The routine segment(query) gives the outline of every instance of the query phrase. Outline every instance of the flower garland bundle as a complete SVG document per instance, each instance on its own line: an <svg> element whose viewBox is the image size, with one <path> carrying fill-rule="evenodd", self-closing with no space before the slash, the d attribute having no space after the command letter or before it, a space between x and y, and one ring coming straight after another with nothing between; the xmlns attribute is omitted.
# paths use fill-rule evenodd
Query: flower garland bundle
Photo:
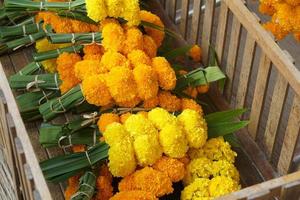
<svg viewBox="0 0 300 200"><path fill-rule="evenodd" d="M295 39L299 41L300 41L300 1L298 0L260 0L260 12L264 14L272 16L272 20L271 21L264 24L264 27L268 30L272 32L276 38L276 39L280 40L287 36L290 33L294 34Z"/></svg>

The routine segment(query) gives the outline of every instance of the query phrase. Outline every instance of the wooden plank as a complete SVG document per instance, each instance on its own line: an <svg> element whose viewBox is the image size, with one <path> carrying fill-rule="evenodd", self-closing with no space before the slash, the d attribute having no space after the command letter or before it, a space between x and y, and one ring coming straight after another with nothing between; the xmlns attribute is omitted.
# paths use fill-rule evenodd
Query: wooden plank
<svg viewBox="0 0 300 200"><path fill-rule="evenodd" d="M198 1L194 1L193 9L192 24L192 29L190 39L191 44L197 44L199 35L201 15L201 6L202 0L196 0Z"/></svg>
<svg viewBox="0 0 300 200"><path fill-rule="evenodd" d="M166 10L168 14L168 15L173 22L175 21L176 13L176 9L177 1L175 0L168 0L166 4Z"/></svg>
<svg viewBox="0 0 300 200"><path fill-rule="evenodd" d="M268 119L264 135L264 141L266 145L267 154L268 158L271 158L275 142L279 122L283 108L287 93L288 85L288 81L280 74L278 74L273 94L269 112Z"/></svg>
<svg viewBox="0 0 300 200"><path fill-rule="evenodd" d="M293 156L297 145L298 137L299 139L300 119L300 100L298 96L295 96L288 121L288 124L286 129L282 147L277 167L280 174L286 174L288 173L291 166L293 160Z"/></svg>
<svg viewBox="0 0 300 200"><path fill-rule="evenodd" d="M259 191L255 194L247 198L249 200L269 200L271 197L270 191L266 190L267 191Z"/></svg>
<svg viewBox="0 0 300 200"><path fill-rule="evenodd" d="M226 35L228 24L228 18L229 10L226 4L222 1L221 2L218 24L218 28L215 48L219 63L222 63L223 56L225 43Z"/></svg>
<svg viewBox="0 0 300 200"><path fill-rule="evenodd" d="M298 179L299 180L288 184L283 187L283 191L281 196L280 199L293 200L299 200L300 196L300 180Z"/></svg>
<svg viewBox="0 0 300 200"><path fill-rule="evenodd" d="M268 33L257 21L255 17L241 1L224 0L229 8L252 36L254 37L258 44L267 55L272 61L280 73L288 82L297 94L300 97L300 72L295 66L292 61L289 60L287 55L283 53L280 47L275 43L273 39Z"/></svg>
<svg viewBox="0 0 300 200"><path fill-rule="evenodd" d="M248 130L252 138L255 140L257 135L258 127L261 115L266 93L267 85L269 81L270 75L271 63L270 59L266 56L266 54L262 52L260 58L260 62L258 70L253 99L250 115L250 123L248 126Z"/></svg>
<svg viewBox="0 0 300 200"><path fill-rule="evenodd" d="M208 64L209 56L210 46L212 35L213 23L215 7L215 0L210 0L212 1L206 1L205 6L204 20L203 25L202 38L201 42L202 40L203 57L202 61L204 65L206 65Z"/></svg>
<svg viewBox="0 0 300 200"><path fill-rule="evenodd" d="M236 66L238 50L240 45L241 29L241 25L239 21L236 17L233 17L231 32L230 42L228 52L226 67L226 74L227 76L225 88L225 96L227 99L229 103L231 99L232 88L232 85L234 77L234 74Z"/></svg>
<svg viewBox="0 0 300 200"><path fill-rule="evenodd" d="M181 15L180 26L179 24L180 31L184 39L185 38L187 37L187 30L188 20L189 4L190 1L188 0L182 0L181 3Z"/></svg>
<svg viewBox="0 0 300 200"><path fill-rule="evenodd" d="M250 74L252 70L252 66L255 53L256 45L256 43L254 39L251 35L247 34L246 43L245 42L244 52L241 69L240 74L239 85L236 97L236 107L239 108L243 108L245 103L245 101L247 94L249 84Z"/></svg>

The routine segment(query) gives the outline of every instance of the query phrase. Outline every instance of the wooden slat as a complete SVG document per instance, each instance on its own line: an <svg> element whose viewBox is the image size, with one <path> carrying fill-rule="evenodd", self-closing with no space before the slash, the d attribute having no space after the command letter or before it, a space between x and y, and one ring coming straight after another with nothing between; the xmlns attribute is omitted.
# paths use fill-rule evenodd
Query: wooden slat
<svg viewBox="0 0 300 200"><path fill-rule="evenodd" d="M189 4L189 0L182 0L181 3L181 18L179 28L180 26L180 31L183 37L186 38L187 36L187 30L188 20Z"/></svg>
<svg viewBox="0 0 300 200"><path fill-rule="evenodd" d="M251 71L252 69L253 59L254 59L256 43L254 39L251 35L247 34L246 43L245 42L244 52L241 69L240 74L239 84L237 93L236 98L236 107L239 108L243 108L245 103L245 101L247 94L250 76Z"/></svg>
<svg viewBox="0 0 300 200"><path fill-rule="evenodd" d="M228 101L229 103L231 99L232 86L234 75L237 59L238 50L240 45L241 29L241 25L239 21L236 17L233 17L231 32L230 42L228 52L226 67L226 75L227 75L225 91L225 95Z"/></svg>
<svg viewBox="0 0 300 200"><path fill-rule="evenodd" d="M219 63L222 63L223 56L225 43L226 35L228 24L228 16L229 10L226 4L222 1L221 2L218 24L218 28L216 42L215 48L218 58Z"/></svg>
<svg viewBox="0 0 300 200"><path fill-rule="evenodd" d="M166 3L166 10L168 14L168 15L174 23L175 20L176 14L176 9L177 1L175 0L168 0Z"/></svg>
<svg viewBox="0 0 300 200"><path fill-rule="evenodd" d="M300 196L300 180L298 179L299 180L288 184L283 187L282 195L281 195L280 199L289 200L299 200Z"/></svg>
<svg viewBox="0 0 300 200"><path fill-rule="evenodd" d="M251 200L269 200L271 196L270 191L266 190L268 191L259 191L254 195L253 195L246 199Z"/></svg>
<svg viewBox="0 0 300 200"><path fill-rule="evenodd" d="M286 174L288 173L292 163L294 152L296 148L299 135L300 123L300 100L298 96L295 96L288 121L288 124L286 129L282 147L279 159L278 165L277 167L280 174Z"/></svg>
<svg viewBox="0 0 300 200"><path fill-rule="evenodd" d="M264 103L266 92L267 86L270 76L271 61L270 60L266 55L266 54L262 52L260 57L260 61L256 82L252 105L251 108L250 119L250 123L248 126L248 130L252 138L255 140L257 135L258 127L262 111L262 107Z"/></svg>
<svg viewBox="0 0 300 200"><path fill-rule="evenodd" d="M204 65L206 65L208 64L210 45L212 34L213 23L215 7L215 0L209 0L211 1L206 1L205 6L204 22L203 23L202 40L203 57L202 61Z"/></svg>
<svg viewBox="0 0 300 200"><path fill-rule="evenodd" d="M201 6L202 0L196 0L198 1L194 1L193 9L192 26L191 37L190 37L192 45L193 44L197 44L198 39L199 35L201 15Z"/></svg>
<svg viewBox="0 0 300 200"><path fill-rule="evenodd" d="M280 74L278 74L273 94L267 123L264 136L264 141L266 145L267 152L266 152L269 159L272 155L273 150L279 122L283 108L285 99L287 94L288 84L287 80Z"/></svg>

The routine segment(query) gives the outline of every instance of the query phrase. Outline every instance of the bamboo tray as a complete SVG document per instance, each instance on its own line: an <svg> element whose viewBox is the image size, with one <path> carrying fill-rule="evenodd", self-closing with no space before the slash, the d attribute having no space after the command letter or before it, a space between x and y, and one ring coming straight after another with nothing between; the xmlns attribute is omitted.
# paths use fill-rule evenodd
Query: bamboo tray
<svg viewBox="0 0 300 200"><path fill-rule="evenodd" d="M194 0L192 12L189 10L190 0L167 0L163 1L153 0L149 2L151 10L160 16L168 27L182 34L182 39L175 42L181 44L200 42L203 52L203 64L208 62L210 45L215 48L221 67L228 77L224 92L220 92L216 87L212 86L208 95L202 97L209 105L206 111L223 110L234 108L246 107L250 110L242 118L250 118L251 122L248 127L238 132L237 135L241 143L242 148L236 149L238 156L236 164L241 174L241 179L244 189L219 199L270 199L275 196L284 199L300 199L300 172L294 172L297 167L296 152L300 126L300 73L296 68L290 56L279 48L272 38L260 25L256 16L249 11L242 0L221 0L220 5L216 7L218 1L212 0ZM3 132L3 137L6 142L5 152L12 171L14 183L17 187L19 199L28 199L58 200L63 199L64 184L54 185L46 182L39 166L39 161L64 153L59 149L43 149L38 142L38 129L40 122L24 124L21 118L14 97L15 93L10 90L7 78L19 70L32 59L33 48L26 49L1 57L0 74L0 128ZM71 115L67 114L56 120L61 122L72 119ZM179 7L180 12L176 12Z"/></svg>

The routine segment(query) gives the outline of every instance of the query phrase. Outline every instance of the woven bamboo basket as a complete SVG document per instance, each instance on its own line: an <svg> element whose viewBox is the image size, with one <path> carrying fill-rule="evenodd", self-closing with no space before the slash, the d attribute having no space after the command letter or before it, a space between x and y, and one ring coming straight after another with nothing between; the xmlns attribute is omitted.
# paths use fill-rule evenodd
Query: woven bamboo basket
<svg viewBox="0 0 300 200"><path fill-rule="evenodd" d="M227 76L224 93L212 85L210 92L202 99L209 103L209 110L211 111L245 107L249 108L249 112L244 115L244 119L250 119L250 125L236 134L242 147L236 150L238 155L236 164L241 174L243 189L239 191L220 198L233 200L238 199L271 199L276 198L292 200L300 198L300 172L297 172L298 154L297 146L300 124L300 73L295 66L291 57L286 52L281 50L274 40L261 26L257 17L247 9L244 1L240 0L180 0L149 1L149 8L161 17L168 28L181 33L182 39L175 42L182 45L189 43L199 43L203 49L203 64L208 62L211 46L215 49L222 69ZM16 195L18 199L32 200L30 199L57 200L63 199L64 184L53 185L45 181L38 162L64 153L59 149L43 149L38 142L38 122L24 124L22 120L14 97L15 93L11 91L7 79L32 59L32 48L27 48L9 55L1 57L0 74L0 126L4 143L4 152L8 165L12 172L12 181L17 189ZM56 120L65 121L73 117L67 114Z"/></svg>

